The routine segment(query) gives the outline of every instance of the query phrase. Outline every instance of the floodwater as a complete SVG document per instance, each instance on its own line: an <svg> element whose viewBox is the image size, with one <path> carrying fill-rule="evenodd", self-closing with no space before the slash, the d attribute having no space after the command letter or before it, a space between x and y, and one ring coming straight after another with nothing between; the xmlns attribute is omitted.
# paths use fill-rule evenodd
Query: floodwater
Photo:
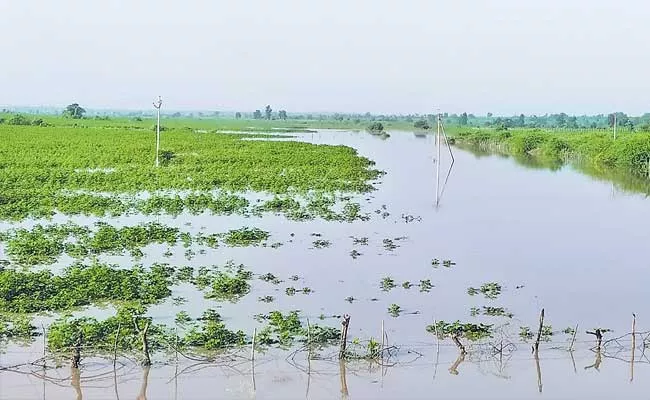
<svg viewBox="0 0 650 400"><path fill-rule="evenodd" d="M351 315L349 339L379 338L383 321L390 345L400 349L385 366L359 361L343 364L331 359L308 361L304 352L274 351L256 355L254 365L246 348L231 360L195 365L181 357L178 365L157 363L147 372L126 359L114 374L112 362L85 359L78 380L68 366L48 370L46 380L37 366L0 371L0 399L63 398L140 398L159 399L295 399L492 398L496 399L641 398L650 390L650 362L644 353L646 335L637 335L634 364L629 336L613 343L606 340L630 333L633 313L637 314L637 332L650 331L650 319L643 311L650 297L646 289L650 276L646 255L649 235L650 202L645 195L623 192L612 183L594 180L569 166L554 170L525 168L512 159L499 156L477 156L454 147L455 164L437 208L433 136L417 136L408 132L392 132L388 140L362 133L323 131L313 134L298 134L299 140L351 146L377 163L376 168L386 171L376 191L360 198L363 208L373 216L369 222L342 223L318 221L292 222L280 217L251 218L183 215L177 218L160 217L156 220L192 232L221 232L246 225L271 231L271 242L285 243L279 248L218 248L186 260L179 245L170 259L161 257L166 247L150 246L142 263L167 262L182 265L222 264L229 259L244 264L258 274L270 272L285 280L278 286L255 280L252 293L236 303L218 303L185 286L176 289L174 295L188 298L188 303L174 306L170 301L152 308L150 314L159 321L173 324L174 315L183 309L196 318L208 307L218 308L229 328L253 333L255 314L278 310L298 310L313 323L337 325L341 314ZM424 328L435 320L490 323L501 328L489 342L470 347L463 360L450 340L440 342ZM554 334L549 342L541 344L538 363L518 334L522 325L536 331L541 308ZM0 366L6 367L41 357L42 342L27 349L11 346L0 357ZM500 282L504 292L496 299L468 295L467 289L488 282ZM515 315L511 318L470 315L471 307L504 307ZM600 356L593 348L596 340L584 331L598 328L609 328ZM427 293L401 287L404 280L415 284L428 278L435 287ZM560 331L579 325L573 353L566 351L572 337ZM393 277L398 287L384 293L379 286L383 277ZM285 287L311 288L314 293L286 296ZM316 239L331 240L330 248L314 249L311 243ZM398 304L404 311L397 319L386 311L391 304ZM433 258L456 262L451 268L430 265ZM451 161L443 148L441 183ZM141 216L121 217L119 225L141 222ZM351 236L368 238L368 246L354 245ZM258 302L258 296L273 295L273 303ZM383 239L392 239L397 248L385 249ZM104 260L131 263L126 257L108 257ZM111 315L111 310L92 310L93 315ZM355 259L349 255L354 248L362 254ZM287 279L294 274L301 278L295 282ZM416 218L408 223L403 214Z"/></svg>

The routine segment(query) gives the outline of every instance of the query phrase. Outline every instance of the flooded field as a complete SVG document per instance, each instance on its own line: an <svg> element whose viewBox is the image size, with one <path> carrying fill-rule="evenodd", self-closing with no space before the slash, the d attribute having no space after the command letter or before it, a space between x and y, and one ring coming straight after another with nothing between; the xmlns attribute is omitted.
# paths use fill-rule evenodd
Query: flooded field
<svg viewBox="0 0 650 400"><path fill-rule="evenodd" d="M255 246L211 246L197 240L187 249L180 244L148 244L136 261L142 264L165 263L175 266L242 264L253 273L249 290L241 298L224 300L208 298L194 285L184 281L173 287L171 295L148 309L154 322L177 328L179 311L196 320L209 308L216 309L227 326L253 337L270 311L298 311L301 322L339 328L343 314L350 316L348 339L353 350L364 351L384 338L386 349L381 359L337 361L338 345L309 350L295 342L285 348L257 349L252 362L250 344L213 357L186 356L168 348L153 356L153 366L143 369L136 361L122 356L114 367L110 358L85 357L79 370L70 368L68 360L48 360L48 368L43 370L43 335L25 347L9 342L0 357L0 397L8 399L110 398L191 399L236 398L282 399L295 398L331 399L458 398L641 398L650 388L644 377L650 372L650 360L644 355L650 323L642 309L647 302L648 265L646 259L650 202L645 195L620 191L615 184L595 180L569 166L556 170L525 168L512 159L496 156L477 156L468 151L454 148L456 161L438 208L435 204L434 137L394 131L388 138L343 131L292 134L302 142L350 146L376 163L375 168L387 172L376 181L378 190L352 198L370 218L344 222L323 220L293 221L282 215L228 215L192 214L145 216L139 214L110 218L56 216L53 221L4 222L2 229L69 222L85 227L104 220L119 228L150 221L180 230L194 238L252 226L270 234ZM472 342L465 331L462 340L468 354L462 354L449 336L440 341L431 326L440 321L490 325L490 336ZM92 306L72 314L107 318L115 313L113 306ZM545 311L544 332L537 358L531 353L542 307ZM99 261L126 266L135 264L131 255L99 255ZM75 259L64 253L49 268L57 271ZM38 316L36 328L47 327L57 315ZM596 348L596 336L585 331L603 330L603 346ZM6 258L7 246L0 245L0 259ZM636 316L635 336L632 332L633 312Z"/></svg>

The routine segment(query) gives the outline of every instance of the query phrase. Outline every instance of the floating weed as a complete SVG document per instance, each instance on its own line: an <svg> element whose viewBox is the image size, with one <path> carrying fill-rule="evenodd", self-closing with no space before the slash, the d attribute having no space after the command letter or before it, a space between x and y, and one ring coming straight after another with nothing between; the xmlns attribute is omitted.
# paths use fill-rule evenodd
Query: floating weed
<svg viewBox="0 0 650 400"><path fill-rule="evenodd" d="M188 303L186 302L188 301L185 297L179 296L175 297L173 297L172 300L173 305L178 306Z"/></svg>
<svg viewBox="0 0 650 400"><path fill-rule="evenodd" d="M284 245L282 244L284 243L278 242L274 243L269 246L274 249L276 249Z"/></svg>
<svg viewBox="0 0 650 400"><path fill-rule="evenodd" d="M476 341L489 338L492 336L492 325L467 323L462 323L458 321L451 323L443 321L437 321L435 325L428 325L426 328L427 331L434 334L437 332L440 339L444 339L446 337L463 337L471 341Z"/></svg>
<svg viewBox="0 0 650 400"><path fill-rule="evenodd" d="M484 295L485 298L491 299L495 299L501 294L502 288L500 284L493 282L483 284L480 288L476 288L472 287L468 288L467 292L470 296L474 296L480 293Z"/></svg>
<svg viewBox="0 0 650 400"><path fill-rule="evenodd" d="M525 341L532 340L537 334L537 332L534 332L530 327L526 326L521 326L519 334L520 338ZM544 325L542 328L540 339L547 342L551 340L551 338L554 334L551 325Z"/></svg>
<svg viewBox="0 0 650 400"><path fill-rule="evenodd" d="M455 265L456 265L456 263L450 260L444 260L443 262L443 266L447 268L449 268Z"/></svg>
<svg viewBox="0 0 650 400"><path fill-rule="evenodd" d="M331 246L331 242L327 240L317 240L312 243L314 248L318 249L330 247Z"/></svg>
<svg viewBox="0 0 650 400"><path fill-rule="evenodd" d="M270 303L274 301L274 297L269 295L265 295L267 296L259 297L258 296L258 300L259 302Z"/></svg>
<svg viewBox="0 0 650 400"><path fill-rule="evenodd" d="M388 238L385 239L383 239L383 247L388 251L392 251L397 248L400 247L394 243L394 241Z"/></svg>
<svg viewBox="0 0 650 400"><path fill-rule="evenodd" d="M568 327L561 331L565 334L569 335L573 335L575 333L575 329L571 327Z"/></svg>
<svg viewBox="0 0 650 400"><path fill-rule="evenodd" d="M292 275L289 279L293 281L298 281L300 279L298 275Z"/></svg>
<svg viewBox="0 0 650 400"><path fill-rule="evenodd" d="M354 259L356 259L362 255L363 254L359 252L355 249L349 252L350 256Z"/></svg>
<svg viewBox="0 0 650 400"><path fill-rule="evenodd" d="M387 292L396 287L396 284L394 280L390 277L384 277L380 283L380 286L382 290Z"/></svg>
<svg viewBox="0 0 650 400"><path fill-rule="evenodd" d="M172 256L173 254L171 250L169 249L167 249L163 254L163 256L168 258Z"/></svg>
<svg viewBox="0 0 650 400"><path fill-rule="evenodd" d="M350 296L349 296L345 298L345 302L346 301L350 303L354 303L352 302L356 300L354 297Z"/></svg>
<svg viewBox="0 0 650 400"><path fill-rule="evenodd" d="M358 237L350 236L350 237L353 241L353 245L361 245L365 246L368 245L368 237Z"/></svg>
<svg viewBox="0 0 650 400"><path fill-rule="evenodd" d="M424 280L420 280L419 286L420 288L420 292L430 292L430 291L433 287L430 280L428 279Z"/></svg>
<svg viewBox="0 0 650 400"><path fill-rule="evenodd" d="M403 214L401 216L402 221L403 219L405 223L420 222L421 222L422 218L419 216L415 216L408 214L407 215Z"/></svg>
<svg viewBox="0 0 650 400"><path fill-rule="evenodd" d="M308 287L305 287L301 290L303 294L309 294L313 293L313 290L312 289Z"/></svg>
<svg viewBox="0 0 650 400"><path fill-rule="evenodd" d="M431 262L431 266L435 268L436 268L440 265L440 261L437 259L433 259Z"/></svg>
<svg viewBox="0 0 650 400"><path fill-rule="evenodd" d="M283 281L278 278L278 277L271 273L267 273L260 276L259 279L265 282L268 282L273 284L276 285L280 284Z"/></svg>
<svg viewBox="0 0 650 400"><path fill-rule="evenodd" d="M206 288L210 289L205 298L210 298L220 300L236 301L250 292L250 286L249 282L252 278L252 272L248 270L242 265L236 265L232 262L228 262L224 267L210 269L204 268L200 269L198 275L195 280L195 284L201 289Z"/></svg>
<svg viewBox="0 0 650 400"><path fill-rule="evenodd" d="M232 247L242 247L259 245L270 237L269 233L258 228L252 228L244 227L236 230L231 230L224 235L224 243Z"/></svg>
<svg viewBox="0 0 650 400"><path fill-rule="evenodd" d="M388 313L393 317L399 317L399 316L402 311L401 307L397 304L391 304L388 308Z"/></svg>
<svg viewBox="0 0 650 400"><path fill-rule="evenodd" d="M285 290L286 295L290 296L294 296L297 291L294 287L287 287Z"/></svg>
<svg viewBox="0 0 650 400"><path fill-rule="evenodd" d="M481 309L474 307L470 310L470 314L473 316L483 315L493 317L500 317L513 318L514 314L502 307L483 306Z"/></svg>
<svg viewBox="0 0 650 400"><path fill-rule="evenodd" d="M189 249L187 249L184 254L185 257L188 261L193 259L196 254L193 250Z"/></svg>
<svg viewBox="0 0 650 400"><path fill-rule="evenodd" d="M414 285L411 282L407 281L406 281L402 283L402 287L405 289L409 289Z"/></svg>

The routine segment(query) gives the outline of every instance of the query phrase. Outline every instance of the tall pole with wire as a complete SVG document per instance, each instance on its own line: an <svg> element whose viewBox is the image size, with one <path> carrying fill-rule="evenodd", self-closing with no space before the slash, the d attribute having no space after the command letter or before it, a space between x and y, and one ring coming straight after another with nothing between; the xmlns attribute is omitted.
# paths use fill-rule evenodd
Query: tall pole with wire
<svg viewBox="0 0 650 400"><path fill-rule="evenodd" d="M154 108L158 109L157 110L157 116L156 139L156 149L155 166L158 167L159 165L159 158L160 136L160 111L162 103L162 101L161 96L158 96L158 100L157 101L153 103Z"/></svg>

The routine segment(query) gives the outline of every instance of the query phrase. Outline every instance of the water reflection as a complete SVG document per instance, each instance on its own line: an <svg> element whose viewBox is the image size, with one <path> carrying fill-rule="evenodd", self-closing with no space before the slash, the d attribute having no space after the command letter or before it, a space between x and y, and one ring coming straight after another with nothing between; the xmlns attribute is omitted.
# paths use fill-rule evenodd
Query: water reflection
<svg viewBox="0 0 650 400"><path fill-rule="evenodd" d="M71 367L71 385L75 390L76 396L76 400L82 400L83 396L81 388L80 372L79 368L75 367Z"/></svg>
<svg viewBox="0 0 650 400"><path fill-rule="evenodd" d="M148 382L149 378L150 366L143 367L143 371L141 385L139 393L137 397L137 400L147 400L147 392Z"/></svg>
<svg viewBox="0 0 650 400"><path fill-rule="evenodd" d="M455 375L459 375L459 371L456 369L465 361L466 353L465 351L460 351L458 357L449 369L450 374Z"/></svg>
<svg viewBox="0 0 650 400"><path fill-rule="evenodd" d="M481 146L457 143L455 146L471 153L478 158L494 156L513 159L518 165L532 169L544 169L553 171L557 171L563 168L568 164L572 167L590 177L600 181L612 182L622 191L650 195L650 180L646 177L633 174L624 170L600 167L586 162L571 162L567 163L565 160L545 157L535 157L527 155L510 155L496 151L494 149ZM612 186L612 198L614 195L614 186Z"/></svg>

